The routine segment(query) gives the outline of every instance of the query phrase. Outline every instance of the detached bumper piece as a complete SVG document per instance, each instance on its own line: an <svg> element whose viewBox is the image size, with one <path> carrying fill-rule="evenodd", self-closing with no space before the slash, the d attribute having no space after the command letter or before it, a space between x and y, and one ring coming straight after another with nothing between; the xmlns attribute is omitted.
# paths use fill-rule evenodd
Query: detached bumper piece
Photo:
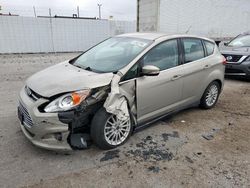
<svg viewBox="0 0 250 188"><path fill-rule="evenodd" d="M81 133L77 133L75 134L70 134L69 138L69 142L72 148L72 149L76 149L80 150L89 148L90 144L91 146L91 142L90 135L88 134Z"/></svg>
<svg viewBox="0 0 250 188"><path fill-rule="evenodd" d="M58 115L59 120L63 123L67 124L69 128L70 132L69 136L68 137L68 142L72 149L78 150L87 149L90 147L91 143L91 141L89 133L90 115L92 111L88 109L89 110L84 110L80 112L73 111L63 112L59 112Z"/></svg>

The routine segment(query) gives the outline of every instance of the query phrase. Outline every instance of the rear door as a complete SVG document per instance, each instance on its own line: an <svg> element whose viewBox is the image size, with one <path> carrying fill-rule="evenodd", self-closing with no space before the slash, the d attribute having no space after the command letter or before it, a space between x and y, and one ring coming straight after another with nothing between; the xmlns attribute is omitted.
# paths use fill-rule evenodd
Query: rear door
<svg viewBox="0 0 250 188"><path fill-rule="evenodd" d="M202 89L205 87L203 86L207 76L207 70L210 68L208 60L205 57L206 55L204 46L202 40L197 38L182 38L181 41L182 41L184 61L183 68L183 94L182 99L185 105L186 104L187 104L195 102L199 99L201 92L203 93Z"/></svg>
<svg viewBox="0 0 250 188"><path fill-rule="evenodd" d="M136 99L137 103L137 115L138 123L140 123L151 119L164 114L170 111L176 107L181 99L182 95L182 91L183 81L181 78L182 69L180 65L179 54L178 39L173 39L161 43L150 50L141 60L142 66L147 65L152 65L157 66L161 70L159 76L142 76L137 78L137 82L136 89L137 95Z"/></svg>

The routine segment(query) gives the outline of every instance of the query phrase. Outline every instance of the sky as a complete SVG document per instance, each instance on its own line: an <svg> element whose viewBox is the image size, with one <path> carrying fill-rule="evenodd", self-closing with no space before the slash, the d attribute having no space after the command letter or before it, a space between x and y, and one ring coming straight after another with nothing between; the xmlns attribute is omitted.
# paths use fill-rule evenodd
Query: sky
<svg viewBox="0 0 250 188"><path fill-rule="evenodd" d="M80 16L85 17L98 17L99 13L98 12L98 8L97 4L102 4L101 9L101 14L102 18L107 19L111 16L116 20L136 20L136 0L0 0L0 4L2 8L1 13L8 13L17 14L21 16L34 16L34 11L33 6L35 7L35 11L37 16L49 16L49 8L51 8L52 16L57 15L71 16L76 13L77 8L75 7L79 6Z"/></svg>

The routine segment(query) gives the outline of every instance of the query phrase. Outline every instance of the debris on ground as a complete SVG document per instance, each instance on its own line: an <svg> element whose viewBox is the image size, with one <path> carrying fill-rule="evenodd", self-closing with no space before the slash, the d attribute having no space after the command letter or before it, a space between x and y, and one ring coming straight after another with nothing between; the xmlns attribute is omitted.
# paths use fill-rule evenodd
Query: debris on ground
<svg viewBox="0 0 250 188"><path fill-rule="evenodd" d="M202 155L202 152L197 152L197 155Z"/></svg>
<svg viewBox="0 0 250 188"><path fill-rule="evenodd" d="M190 163L194 163L194 162L190 157L186 156L185 157L186 161Z"/></svg>
<svg viewBox="0 0 250 188"><path fill-rule="evenodd" d="M202 135L203 138L207 140L212 140L214 138L214 134L218 132L220 129L214 128L215 129L211 129L213 130L208 133Z"/></svg>
<svg viewBox="0 0 250 188"><path fill-rule="evenodd" d="M148 136L141 140L143 141L137 144L136 145L137 149L133 150L130 150L126 153L129 155L140 159L144 161L158 161L165 160L169 161L173 159L173 153L168 151L169 149L164 147L158 146L157 142L155 142L151 136ZM176 133L175 134L176 136Z"/></svg>
<svg viewBox="0 0 250 188"><path fill-rule="evenodd" d="M155 166L152 166L148 167L148 170L155 173L159 173L160 169L160 168Z"/></svg>
<svg viewBox="0 0 250 188"><path fill-rule="evenodd" d="M105 154L104 157L103 156L100 160L101 162L113 159L115 158L119 158L119 154L120 150L118 149L114 150L108 151L103 154Z"/></svg>

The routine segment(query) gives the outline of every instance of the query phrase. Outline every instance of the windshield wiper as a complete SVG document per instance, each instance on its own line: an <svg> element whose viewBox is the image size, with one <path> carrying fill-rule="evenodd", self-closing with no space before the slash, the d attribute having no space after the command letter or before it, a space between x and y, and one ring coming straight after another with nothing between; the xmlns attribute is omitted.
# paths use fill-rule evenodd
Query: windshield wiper
<svg viewBox="0 0 250 188"><path fill-rule="evenodd" d="M89 67L82 66L78 64L74 64L74 66L75 66L82 69L90 71L91 71L93 70Z"/></svg>
<svg viewBox="0 0 250 188"><path fill-rule="evenodd" d="M83 68L79 65L74 64L74 66L75 66L82 69Z"/></svg>
<svg viewBox="0 0 250 188"><path fill-rule="evenodd" d="M89 67L86 67L83 69L91 71L93 70Z"/></svg>

